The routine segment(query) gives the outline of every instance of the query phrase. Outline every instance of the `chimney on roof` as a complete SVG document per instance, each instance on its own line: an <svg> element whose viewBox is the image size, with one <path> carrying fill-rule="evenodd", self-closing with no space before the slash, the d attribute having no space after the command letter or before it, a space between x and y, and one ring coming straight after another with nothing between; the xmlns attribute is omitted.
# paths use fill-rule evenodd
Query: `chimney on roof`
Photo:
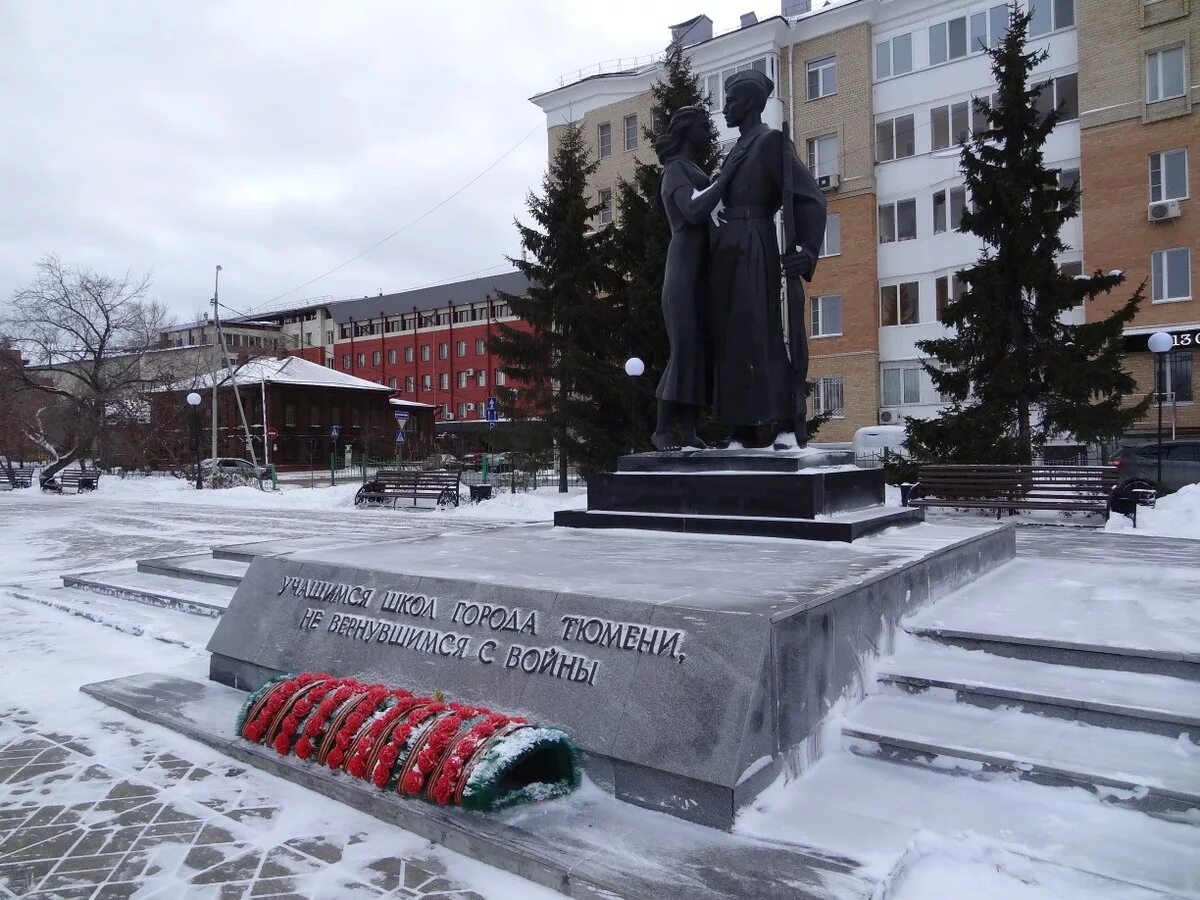
<svg viewBox="0 0 1200 900"><path fill-rule="evenodd" d="M684 47L688 47L713 38L713 22L708 16L703 14L671 27L672 42L678 42Z"/></svg>
<svg viewBox="0 0 1200 900"><path fill-rule="evenodd" d="M782 0L781 12L783 17L793 17L809 13L811 10L811 0Z"/></svg>
<svg viewBox="0 0 1200 900"><path fill-rule="evenodd" d="M740 28L746 28L754 25L758 23L758 19L755 12L752 11L741 15L740 20Z"/></svg>

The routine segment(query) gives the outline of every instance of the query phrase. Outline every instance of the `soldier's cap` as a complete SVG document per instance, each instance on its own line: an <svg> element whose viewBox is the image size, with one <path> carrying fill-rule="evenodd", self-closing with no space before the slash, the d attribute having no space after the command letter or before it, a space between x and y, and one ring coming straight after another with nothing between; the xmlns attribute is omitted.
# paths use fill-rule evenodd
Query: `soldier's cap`
<svg viewBox="0 0 1200 900"><path fill-rule="evenodd" d="M763 101L770 96L774 88L774 82L763 73L755 69L749 69L735 73L726 79L724 85L726 95L735 87L746 85L751 86L760 91Z"/></svg>

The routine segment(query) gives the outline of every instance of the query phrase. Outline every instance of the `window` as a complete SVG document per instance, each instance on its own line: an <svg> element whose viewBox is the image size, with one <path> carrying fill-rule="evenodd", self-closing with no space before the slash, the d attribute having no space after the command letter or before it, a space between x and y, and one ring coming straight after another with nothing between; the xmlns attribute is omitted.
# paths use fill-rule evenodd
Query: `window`
<svg viewBox="0 0 1200 900"><path fill-rule="evenodd" d="M382 358L381 351L375 350L377 351L373 351L372 358L372 364L376 366L380 365Z"/></svg>
<svg viewBox="0 0 1200 900"><path fill-rule="evenodd" d="M415 380L414 376L406 376L405 381L405 388L406 392L411 393L415 392Z"/></svg>
<svg viewBox="0 0 1200 900"><path fill-rule="evenodd" d="M814 414L828 414L832 418L844 418L844 376L828 376L816 380L813 398Z"/></svg>
<svg viewBox="0 0 1200 900"><path fill-rule="evenodd" d="M495 382L496 386L504 386L506 383L506 375L504 371L498 368L495 372Z"/></svg>
<svg viewBox="0 0 1200 900"><path fill-rule="evenodd" d="M340 339L346 339L350 337L350 328L347 324L340 327Z"/></svg>
<svg viewBox="0 0 1200 900"><path fill-rule="evenodd" d="M348 371L351 367L351 358L349 354L344 354L342 357L342 365L344 370Z"/></svg>
<svg viewBox="0 0 1200 900"><path fill-rule="evenodd" d="M320 411L318 405L310 405L310 427L320 427ZM334 410L334 419L337 419L336 410Z"/></svg>
<svg viewBox="0 0 1200 900"><path fill-rule="evenodd" d="M388 380L388 386L394 390L398 388L398 380L395 376L391 376Z"/></svg>
<svg viewBox="0 0 1200 900"><path fill-rule="evenodd" d="M836 133L806 140L809 169L815 178L838 173L839 168L838 151L838 139Z"/></svg>
<svg viewBox="0 0 1200 900"><path fill-rule="evenodd" d="M486 345L484 339L480 338L475 340L475 356L481 356L485 355L486 349Z"/></svg>
<svg viewBox="0 0 1200 900"><path fill-rule="evenodd" d="M768 71L768 59L764 56L749 62L725 69L718 73L709 74L704 80L707 102L710 109L715 110L722 109L724 102L723 89L724 81L737 72L753 69L761 72L775 80L774 62L771 61L771 71Z"/></svg>
<svg viewBox="0 0 1200 900"><path fill-rule="evenodd" d="M456 356L463 359L466 355L467 349L467 344L465 340L460 340L456 342Z"/></svg>
<svg viewBox="0 0 1200 900"><path fill-rule="evenodd" d="M831 213L827 215L825 235L819 254L821 257L841 255L841 240L840 213Z"/></svg>
<svg viewBox="0 0 1200 900"><path fill-rule="evenodd" d="M325 364L326 368L332 369L335 367L334 360L331 358L325 358Z"/></svg>
<svg viewBox="0 0 1200 900"><path fill-rule="evenodd" d="M915 155L915 131L914 116L910 114L876 123L876 156L878 162L908 157Z"/></svg>
<svg viewBox="0 0 1200 900"><path fill-rule="evenodd" d="M468 383L468 377L465 370L457 372L457 385L459 389L463 389L467 387Z"/></svg>
<svg viewBox="0 0 1200 900"><path fill-rule="evenodd" d="M935 294L937 318L940 322L944 312L951 300L957 301L963 293L963 286L956 274L937 277L935 281Z"/></svg>
<svg viewBox="0 0 1200 900"><path fill-rule="evenodd" d="M915 198L879 205L879 227L880 243L885 243L915 239L917 235L916 228L916 203Z"/></svg>
<svg viewBox="0 0 1200 900"><path fill-rule="evenodd" d="M1176 46L1147 53L1147 102L1156 102L1185 95L1184 59L1182 46Z"/></svg>
<svg viewBox="0 0 1200 900"><path fill-rule="evenodd" d="M969 119L969 103L965 101L950 105L931 108L930 114L931 134L931 146L933 150L941 150L964 142L969 135L968 127Z"/></svg>
<svg viewBox="0 0 1200 900"><path fill-rule="evenodd" d="M460 401L457 405L457 412L458 418L463 419L467 419L467 405L465 401Z"/></svg>
<svg viewBox="0 0 1200 900"><path fill-rule="evenodd" d="M1179 149L1150 154L1150 201L1155 203L1176 199L1184 199L1188 198L1187 149Z"/></svg>
<svg viewBox="0 0 1200 900"><path fill-rule="evenodd" d="M296 421L296 409L294 403L285 403L284 422L285 427L295 427Z"/></svg>
<svg viewBox="0 0 1200 900"><path fill-rule="evenodd" d="M929 27L929 62L931 66L967 56L968 51L967 18L961 17Z"/></svg>
<svg viewBox="0 0 1200 900"><path fill-rule="evenodd" d="M1008 25L1008 10L1005 5L1001 4L992 7L985 12L976 13L970 17L970 37L969 52L975 53L998 45L1006 34Z"/></svg>
<svg viewBox="0 0 1200 900"><path fill-rule="evenodd" d="M334 331L330 330L325 331L325 344L330 345L334 343Z"/></svg>
<svg viewBox="0 0 1200 900"><path fill-rule="evenodd" d="M441 360L445 360L449 358L449 342L440 342L438 348L438 358Z"/></svg>
<svg viewBox="0 0 1200 900"><path fill-rule="evenodd" d="M396 364L397 360L397 352L395 348L387 350L387 359L389 365Z"/></svg>
<svg viewBox="0 0 1200 900"><path fill-rule="evenodd" d="M366 357L364 352L360 352L356 354L356 364L361 367L366 365Z"/></svg>
<svg viewBox="0 0 1200 900"><path fill-rule="evenodd" d="M1189 299L1191 295L1190 251L1187 247L1167 250L1155 251L1152 255L1153 302L1163 302Z"/></svg>
<svg viewBox="0 0 1200 900"><path fill-rule="evenodd" d="M920 391L920 379L921 369L915 366L904 367L885 367L882 371L882 401L884 406L893 407L897 406L919 404L921 400Z"/></svg>
<svg viewBox="0 0 1200 900"><path fill-rule="evenodd" d="M1059 109L1059 122L1077 120L1079 115L1078 98L1078 74L1069 74L1041 83L1045 86L1035 102L1035 106L1042 120L1054 109Z"/></svg>
<svg viewBox="0 0 1200 900"><path fill-rule="evenodd" d="M624 150L631 151L636 149L638 145L638 120L636 115L632 115L624 117Z"/></svg>
<svg viewBox="0 0 1200 900"><path fill-rule="evenodd" d="M1080 207L1081 197L1079 192L1080 186L1080 171L1077 169L1064 169L1059 171L1058 178L1058 186L1060 190L1073 189L1075 192L1075 198L1073 204L1063 203L1060 205L1060 209L1065 210L1071 204L1074 214L1077 214Z"/></svg>
<svg viewBox="0 0 1200 900"><path fill-rule="evenodd" d="M411 364L414 358L414 349L410 346L404 348L404 362Z"/></svg>
<svg viewBox="0 0 1200 900"><path fill-rule="evenodd" d="M819 296L812 298L811 313L811 332L813 337L838 336L842 334L842 295Z"/></svg>
<svg viewBox="0 0 1200 900"><path fill-rule="evenodd" d="M1074 9L1074 0L1029 0L1031 15L1029 30L1030 36L1037 36L1056 30L1073 26L1075 22Z"/></svg>
<svg viewBox="0 0 1200 900"><path fill-rule="evenodd" d="M837 73L836 56L831 56L807 63L807 100L813 100L837 93Z"/></svg>
<svg viewBox="0 0 1200 900"><path fill-rule="evenodd" d="M1173 394L1176 402L1194 402L1193 381L1193 351L1174 348L1168 353L1164 370L1166 381L1164 388L1165 392Z"/></svg>
<svg viewBox="0 0 1200 900"><path fill-rule="evenodd" d="M487 387L487 372L483 369L477 370L475 378L477 387Z"/></svg>
<svg viewBox="0 0 1200 900"><path fill-rule="evenodd" d="M919 322L919 282L906 282L901 284L880 286L880 315L881 326L916 324Z"/></svg>
<svg viewBox="0 0 1200 900"><path fill-rule="evenodd" d="M423 390L430 390L432 387L432 377L430 374L426 374L421 377L421 385Z"/></svg>
<svg viewBox="0 0 1200 900"><path fill-rule="evenodd" d="M971 109L971 131L973 135L978 136L990 130L989 113L991 108L997 103L998 95L994 93L989 96L972 98ZM978 105L983 104L983 109Z"/></svg>
<svg viewBox="0 0 1200 900"><path fill-rule="evenodd" d="M942 233L948 230L958 230L961 224L962 215L966 205L966 187L957 187L935 192L933 196L933 227L934 233Z"/></svg>
<svg viewBox="0 0 1200 900"><path fill-rule="evenodd" d="M907 73L912 71L912 34L903 34L875 44L875 63L877 80L883 79Z"/></svg>
<svg viewBox="0 0 1200 900"><path fill-rule="evenodd" d="M421 345L421 361L430 361L431 357L431 345Z"/></svg>
<svg viewBox="0 0 1200 900"><path fill-rule="evenodd" d="M603 123L598 126L597 144L598 150L598 157L601 159L609 157L612 151L611 138L611 123Z"/></svg>
<svg viewBox="0 0 1200 900"><path fill-rule="evenodd" d="M449 373L440 373L439 378L439 386L441 390L449 390Z"/></svg>
<svg viewBox="0 0 1200 900"><path fill-rule="evenodd" d="M303 338L303 342L304 346L312 346L312 332L304 332Z"/></svg>
<svg viewBox="0 0 1200 900"><path fill-rule="evenodd" d="M613 198L611 189L603 189L599 191L599 215L601 224L610 224L613 220Z"/></svg>

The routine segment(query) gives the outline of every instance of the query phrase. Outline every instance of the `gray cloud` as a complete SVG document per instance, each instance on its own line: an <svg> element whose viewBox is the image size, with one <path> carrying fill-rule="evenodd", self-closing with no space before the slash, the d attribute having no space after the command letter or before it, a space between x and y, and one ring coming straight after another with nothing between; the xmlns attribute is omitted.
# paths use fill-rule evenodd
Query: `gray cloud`
<svg viewBox="0 0 1200 900"><path fill-rule="evenodd" d="M46 252L108 272L154 270L154 295L186 318L211 295L213 265L222 264L222 299L240 309L256 306L342 262L437 204L505 152L532 128L535 132L487 176L430 218L351 265L288 298L359 296L440 281L498 264L519 250L511 218L522 213L525 193L539 184L546 162L544 117L526 98L554 85L559 75L608 58L649 53L663 48L669 24L706 11L721 31L734 27L745 3L614 0L594 4L546 2L423 4L412 2L176 2L152 4L0 0L0 187L0 303L32 276L32 263Z"/></svg>

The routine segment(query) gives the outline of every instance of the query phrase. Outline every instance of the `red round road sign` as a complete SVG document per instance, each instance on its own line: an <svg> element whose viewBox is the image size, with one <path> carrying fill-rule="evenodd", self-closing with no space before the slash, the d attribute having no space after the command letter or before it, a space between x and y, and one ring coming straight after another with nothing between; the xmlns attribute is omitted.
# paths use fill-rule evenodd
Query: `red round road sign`
<svg viewBox="0 0 1200 900"><path fill-rule="evenodd" d="M278 435L277 429L273 427L269 427L267 431L267 437L272 440L276 439Z"/></svg>

